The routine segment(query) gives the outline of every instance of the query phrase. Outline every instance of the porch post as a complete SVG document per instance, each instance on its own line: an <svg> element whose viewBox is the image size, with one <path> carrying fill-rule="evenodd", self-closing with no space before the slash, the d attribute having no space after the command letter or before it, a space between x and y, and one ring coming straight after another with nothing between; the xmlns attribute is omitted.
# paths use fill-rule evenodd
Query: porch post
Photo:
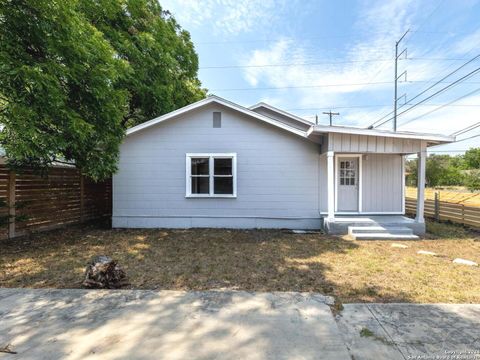
<svg viewBox="0 0 480 360"><path fill-rule="evenodd" d="M327 182L328 204L328 212L327 221L334 221L335 205L335 192L334 159L334 151L327 151L327 175L328 173Z"/></svg>
<svg viewBox="0 0 480 360"><path fill-rule="evenodd" d="M420 223L424 223L424 202L425 184L426 162L426 145L422 140L421 150L418 154L417 173L417 196L416 217L416 221Z"/></svg>

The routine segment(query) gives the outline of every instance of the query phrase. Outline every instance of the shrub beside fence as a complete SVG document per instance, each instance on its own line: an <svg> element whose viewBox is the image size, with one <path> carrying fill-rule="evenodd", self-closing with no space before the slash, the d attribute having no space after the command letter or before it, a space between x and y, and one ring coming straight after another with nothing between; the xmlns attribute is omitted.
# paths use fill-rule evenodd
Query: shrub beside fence
<svg viewBox="0 0 480 360"><path fill-rule="evenodd" d="M110 217L111 213L112 190L111 179L106 181L96 183L90 179L81 175L77 169L69 167L54 167L49 170L48 176L43 177L35 173L29 168L16 173L8 169L4 165L0 165L0 201L5 204L0 210L0 217L7 218L7 223L0 231L0 239L22 236L33 232L47 230L65 226L69 224L80 223L91 220Z"/></svg>
<svg viewBox="0 0 480 360"><path fill-rule="evenodd" d="M471 206L443 201L442 202L437 194L432 201L431 199L425 199L425 208L424 213L426 217L432 218L438 221L443 220L448 220L453 222L471 226L480 229L480 207ZM417 199L408 197L407 196L405 206L407 214L416 214L416 209Z"/></svg>

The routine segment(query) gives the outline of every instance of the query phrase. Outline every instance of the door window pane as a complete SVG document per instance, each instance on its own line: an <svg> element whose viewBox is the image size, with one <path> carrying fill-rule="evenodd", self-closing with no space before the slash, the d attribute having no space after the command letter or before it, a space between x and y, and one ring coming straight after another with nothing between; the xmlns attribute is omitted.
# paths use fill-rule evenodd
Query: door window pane
<svg viewBox="0 0 480 360"><path fill-rule="evenodd" d="M230 158L215 158L214 161L214 175L232 175L232 159Z"/></svg>
<svg viewBox="0 0 480 360"><path fill-rule="evenodd" d="M209 194L209 177L199 177L193 176L191 178L191 182L192 188L191 190L192 194Z"/></svg>
<svg viewBox="0 0 480 360"><path fill-rule="evenodd" d="M209 175L209 158L192 158L191 161L191 175Z"/></svg>
<svg viewBox="0 0 480 360"><path fill-rule="evenodd" d="M214 180L214 194L229 194L229 195L233 194L233 177L215 177Z"/></svg>

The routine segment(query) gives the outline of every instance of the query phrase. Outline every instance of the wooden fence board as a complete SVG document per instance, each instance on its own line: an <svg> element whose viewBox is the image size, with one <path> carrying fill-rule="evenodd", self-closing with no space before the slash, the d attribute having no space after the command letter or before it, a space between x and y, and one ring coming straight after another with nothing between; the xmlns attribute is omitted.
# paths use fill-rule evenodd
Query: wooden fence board
<svg viewBox="0 0 480 360"><path fill-rule="evenodd" d="M9 205L13 200L17 205L15 209L15 215L24 215L26 220L13 222L14 229L10 229L6 226L0 228L0 239L24 235L33 232L53 229L67 225L111 216L111 193L112 189L111 179L97 183L81 176L78 170L74 168L52 168L46 176L40 176L30 169L24 169L15 175L13 193L10 193L9 178L13 173L3 165L0 165L0 201L5 201L8 205L0 209L0 216L4 216L13 209ZM9 200L9 195L13 195L13 199Z"/></svg>
<svg viewBox="0 0 480 360"><path fill-rule="evenodd" d="M437 201L438 210L438 214L435 213L436 206L435 205L435 200L427 199L425 201L425 208L424 215L427 217L437 218L439 220L446 220L475 227L480 229L480 207L472 206L468 206L462 203L452 203L445 201ZM416 213L416 198L407 197L405 203L405 208L407 213L414 214Z"/></svg>

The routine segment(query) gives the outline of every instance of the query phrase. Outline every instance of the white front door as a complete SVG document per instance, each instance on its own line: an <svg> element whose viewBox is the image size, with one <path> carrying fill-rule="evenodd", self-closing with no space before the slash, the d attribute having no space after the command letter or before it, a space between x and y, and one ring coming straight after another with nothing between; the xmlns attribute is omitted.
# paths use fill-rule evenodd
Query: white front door
<svg viewBox="0 0 480 360"><path fill-rule="evenodd" d="M358 157L339 157L337 164L337 211L348 211L357 212L359 209L359 162Z"/></svg>

